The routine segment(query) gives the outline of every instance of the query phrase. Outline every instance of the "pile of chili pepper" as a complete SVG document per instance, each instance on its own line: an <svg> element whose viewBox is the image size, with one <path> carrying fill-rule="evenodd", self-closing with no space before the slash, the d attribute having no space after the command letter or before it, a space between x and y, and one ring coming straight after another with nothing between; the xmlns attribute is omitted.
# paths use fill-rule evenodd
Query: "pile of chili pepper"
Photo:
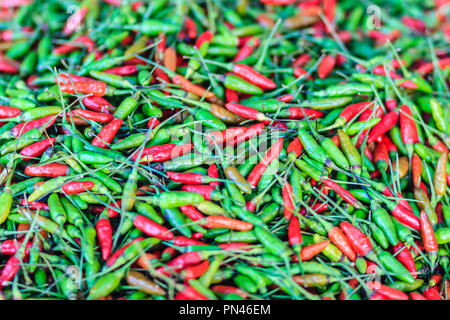
<svg viewBox="0 0 450 320"><path fill-rule="evenodd" d="M449 133L450 27L448 1L227 0L154 0L150 1L120 0L1 0L0 5L0 290L2 299L161 300L271 299L326 300L447 300L450 295L450 197Z"/></svg>

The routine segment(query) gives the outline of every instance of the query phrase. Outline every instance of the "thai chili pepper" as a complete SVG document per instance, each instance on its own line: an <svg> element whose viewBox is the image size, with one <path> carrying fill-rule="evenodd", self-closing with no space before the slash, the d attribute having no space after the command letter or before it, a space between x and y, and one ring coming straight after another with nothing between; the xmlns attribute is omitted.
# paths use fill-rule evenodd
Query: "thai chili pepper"
<svg viewBox="0 0 450 320"><path fill-rule="evenodd" d="M434 264L437 258L438 245L437 242L433 227L427 214L423 210L420 213L420 218L421 232L424 249L429 253L431 263Z"/></svg>
<svg viewBox="0 0 450 320"><path fill-rule="evenodd" d="M417 278L417 271L413 256L408 248L401 243L400 242L393 247L393 248L395 255L395 256L405 267L412 274L414 278Z"/></svg>
<svg viewBox="0 0 450 320"><path fill-rule="evenodd" d="M382 294L392 300L408 300L408 295L399 290L388 286L387 286L375 281L373 281L367 283L368 288L371 289L375 290L377 292Z"/></svg>
<svg viewBox="0 0 450 320"><path fill-rule="evenodd" d="M97 146L95 147L105 148L108 144L112 142L116 134L120 128L124 120L120 119L114 119L102 129L92 142L92 145Z"/></svg>
<svg viewBox="0 0 450 320"><path fill-rule="evenodd" d="M260 121L264 123L266 123L270 122L270 118L267 118L264 114L260 112L255 109L242 105L231 102L225 105L228 110L244 118L249 119Z"/></svg>
<svg viewBox="0 0 450 320"><path fill-rule="evenodd" d="M334 56L328 55L326 56L325 56L319 65L317 71L319 78L322 79L326 78L329 74L333 71L336 64L336 59Z"/></svg>
<svg viewBox="0 0 450 320"><path fill-rule="evenodd" d="M414 119L410 108L406 105L402 105L400 109L400 125L402 140L405 145L408 152L409 157L411 158L413 151L413 145L419 142L419 139L416 124Z"/></svg>
<svg viewBox="0 0 450 320"><path fill-rule="evenodd" d="M250 173L247 180L252 187L256 187L256 186L264 172L265 172L268 166L274 159L278 158L281 152L283 145L284 139L280 138L273 144L266 154L262 159Z"/></svg>

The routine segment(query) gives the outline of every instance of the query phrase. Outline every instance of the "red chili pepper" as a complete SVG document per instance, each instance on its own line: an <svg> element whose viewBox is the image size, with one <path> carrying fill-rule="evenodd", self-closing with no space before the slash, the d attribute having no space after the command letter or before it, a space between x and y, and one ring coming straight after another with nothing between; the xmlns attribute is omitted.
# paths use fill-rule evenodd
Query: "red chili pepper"
<svg viewBox="0 0 450 320"><path fill-rule="evenodd" d="M270 119L265 116L264 113L260 112L257 110L246 106L231 102L230 102L225 105L225 106L228 110L244 118L253 120L260 121L266 124L270 122Z"/></svg>
<svg viewBox="0 0 450 320"><path fill-rule="evenodd" d="M429 288L425 289L423 293L427 300L442 300L441 295L440 297L439 291L434 287Z"/></svg>
<svg viewBox="0 0 450 320"><path fill-rule="evenodd" d="M169 144L154 146L144 149L142 155L140 162L154 162L165 161L185 154L193 149L193 144L176 145L171 143ZM135 161L139 155L139 152L136 152L133 156L133 160Z"/></svg>
<svg viewBox="0 0 450 320"><path fill-rule="evenodd" d="M267 167L272 161L280 156L283 147L284 139L280 138L273 144L264 157L255 167L250 173L247 179L249 183L252 187L256 187L262 175L266 171Z"/></svg>
<svg viewBox="0 0 450 320"><path fill-rule="evenodd" d="M114 111L114 107L108 101L101 97L91 96L87 96L82 99L82 102L85 107L93 111L110 114Z"/></svg>
<svg viewBox="0 0 450 320"><path fill-rule="evenodd" d="M209 260L206 260L201 263L197 265L188 267L183 270L182 273L183 276L186 281L193 279L199 278L201 276L208 270L209 266L210 265Z"/></svg>
<svg viewBox="0 0 450 320"><path fill-rule="evenodd" d="M405 80L398 84L398 86L403 88L408 89L414 90L418 88L418 85L414 82L410 80Z"/></svg>
<svg viewBox="0 0 450 320"><path fill-rule="evenodd" d="M282 192L282 196L284 204L284 215L287 220L291 219L291 218L293 214L294 207L293 200L293 191L292 187L289 182L287 182L283 185Z"/></svg>
<svg viewBox="0 0 450 320"><path fill-rule="evenodd" d="M160 122L157 118L153 117L149 119L147 126L149 129L153 129L157 127L160 123Z"/></svg>
<svg viewBox="0 0 450 320"><path fill-rule="evenodd" d="M150 236L153 237L163 240L171 240L174 238L174 234L165 227L160 225L153 221L141 215L137 215L134 219L133 221L133 225L138 229Z"/></svg>
<svg viewBox="0 0 450 320"><path fill-rule="evenodd" d="M348 238L347 238L339 227L334 226L328 233L328 236L332 243L337 246L342 253L348 257L351 261L355 261L356 259L356 254Z"/></svg>
<svg viewBox="0 0 450 320"><path fill-rule="evenodd" d="M195 221L204 219L205 217L202 213L197 210L194 206L190 205L185 205L187 206L182 206L178 208L188 217L192 220Z"/></svg>
<svg viewBox="0 0 450 320"><path fill-rule="evenodd" d="M449 153L449 149L445 146L445 144L441 142L438 138L435 138L436 142L433 145L428 141L432 148L432 149L441 153Z"/></svg>
<svg viewBox="0 0 450 320"><path fill-rule="evenodd" d="M13 279L19 270L20 270L22 261L18 258L15 256L11 256L8 260L2 271L0 275L0 288L3 288L7 283Z"/></svg>
<svg viewBox="0 0 450 320"><path fill-rule="evenodd" d="M294 68L302 67L309 62L311 58L309 54L307 53L303 53L305 54L302 54L295 59L292 65L293 69Z"/></svg>
<svg viewBox="0 0 450 320"><path fill-rule="evenodd" d="M40 210L49 211L49 207L46 203L40 202L34 201L36 202L29 203L25 200L27 199L22 199L20 203L21 206L24 206L32 210Z"/></svg>
<svg viewBox="0 0 450 320"><path fill-rule="evenodd" d="M20 109L12 107L0 105L0 118L13 118L21 114L22 112Z"/></svg>
<svg viewBox="0 0 450 320"><path fill-rule="evenodd" d="M233 68L233 72L242 78L255 85L263 89L274 89L276 88L276 84L271 80L258 72L249 66L248 66L244 64L234 64Z"/></svg>
<svg viewBox="0 0 450 320"><path fill-rule="evenodd" d="M402 23L406 26L420 33L425 33L426 29L426 25L425 24L422 20L408 16L405 16L401 18Z"/></svg>
<svg viewBox="0 0 450 320"><path fill-rule="evenodd" d="M59 56L68 54L74 51L82 49L84 47L86 48L88 52L90 52L94 49L95 45L95 43L89 36L85 35L81 35L67 44L62 45L55 48L52 53L54 55Z"/></svg>
<svg viewBox="0 0 450 320"><path fill-rule="evenodd" d="M108 144L112 142L115 136L119 130L123 122L123 120L119 118L113 119L110 123L103 127L101 131L98 134L92 141L92 145L102 148L106 148L108 142Z"/></svg>
<svg viewBox="0 0 450 320"><path fill-rule="evenodd" d="M366 110L364 111L370 114L374 111L370 110L369 106L373 104L372 100L367 102L363 102L351 104L344 108L344 109L340 114L338 119L339 123L346 123L348 122L358 115L361 111Z"/></svg>
<svg viewBox="0 0 450 320"><path fill-rule="evenodd" d="M212 164L208 167L208 171L207 173L210 178L214 179L218 179L219 177L218 169L216 164ZM210 186L215 187L219 186L220 185L219 181L210 181L209 184Z"/></svg>
<svg viewBox="0 0 450 320"><path fill-rule="evenodd" d="M199 184L208 183L204 180L207 180L207 177L206 177L201 174L193 172L181 172L166 171L167 175L170 180L186 184Z"/></svg>
<svg viewBox="0 0 450 320"><path fill-rule="evenodd" d="M384 135L382 138L382 143L387 147L388 151L391 156L396 154L398 152L398 148L397 147L387 135Z"/></svg>
<svg viewBox="0 0 450 320"><path fill-rule="evenodd" d="M424 296L417 292L411 292L410 294L411 300L428 300L428 299L424 297Z"/></svg>
<svg viewBox="0 0 450 320"><path fill-rule="evenodd" d="M182 87L182 89L186 91L194 94L201 97L205 97L206 99L210 99L217 98L214 94L213 92L209 91L202 87L194 84L182 76L177 74L172 78L173 83Z"/></svg>
<svg viewBox="0 0 450 320"><path fill-rule="evenodd" d="M420 230L420 226L419 217L415 216L413 212L405 208L404 204L400 203L392 210L392 215L400 222L416 230Z"/></svg>
<svg viewBox="0 0 450 320"><path fill-rule="evenodd" d="M41 127L45 125L46 125L45 128L49 128L51 126L55 123L57 117L54 115L50 115L45 117L21 123L20 123L14 126L11 131L13 135L17 137L21 136L25 133L32 129Z"/></svg>
<svg viewBox="0 0 450 320"><path fill-rule="evenodd" d="M10 240L6 240L0 243L0 253L4 255L13 255L17 253L23 244L23 240L19 241L14 239ZM30 241L26 243L25 250L25 255L29 254L30 250L33 246L33 242Z"/></svg>
<svg viewBox="0 0 450 320"><path fill-rule="evenodd" d="M118 258L123 254L126 249L134 243L141 241L145 239L144 237L139 237L131 241L119 249L113 254L110 256L106 262L106 265L110 267L111 266L115 263Z"/></svg>
<svg viewBox="0 0 450 320"><path fill-rule="evenodd" d="M192 192L201 194L205 199L209 201L212 200L213 193L215 190L215 188L208 185L185 185L181 187L182 192L183 191Z"/></svg>
<svg viewBox="0 0 450 320"><path fill-rule="evenodd" d="M190 286L186 286L184 290L178 293L174 298L176 300L210 300L210 299L206 297L191 287Z"/></svg>
<svg viewBox="0 0 450 320"><path fill-rule="evenodd" d="M366 270L366 274L373 274L377 271L378 267L378 265L376 263L369 260L366 260L367 266Z"/></svg>
<svg viewBox="0 0 450 320"><path fill-rule="evenodd" d="M370 289L375 290L376 292L381 294L387 297L391 300L408 300L408 295L403 292L399 290L382 284L376 281L372 281L367 283L367 287Z"/></svg>
<svg viewBox="0 0 450 320"><path fill-rule="evenodd" d="M197 233L192 233L192 239L201 239L204 235L204 233L200 232L195 232Z"/></svg>
<svg viewBox="0 0 450 320"><path fill-rule="evenodd" d="M282 102L288 103L294 100L294 96L291 94L286 94L282 96L281 96L275 99Z"/></svg>
<svg viewBox="0 0 450 320"><path fill-rule="evenodd" d="M220 146L221 145L233 140L237 137L240 136L246 132L247 128L239 126L240 127L232 127L222 131L216 131L208 133L209 136L207 138L210 144L211 143L216 144Z"/></svg>
<svg viewBox="0 0 450 320"><path fill-rule="evenodd" d="M204 260L200 253L196 251L190 251L192 252L188 252L184 253L173 259L167 263L167 267L169 267L173 270L177 272L189 266L196 265L200 263Z"/></svg>
<svg viewBox="0 0 450 320"><path fill-rule="evenodd" d="M402 105L400 111L401 109L400 116L400 126L402 139L406 146L411 145L419 142L418 132L415 121L412 115L411 109L406 105Z"/></svg>
<svg viewBox="0 0 450 320"><path fill-rule="evenodd" d="M124 65L126 66L121 66L104 70L103 72L120 76L129 76L137 74L139 71L138 67L135 65Z"/></svg>
<svg viewBox="0 0 450 320"><path fill-rule="evenodd" d="M36 142L22 149L20 153L20 154L25 157L22 159L27 160L32 160L28 157L37 157L44 153L48 148L54 144L56 139L54 138L46 138L46 139Z"/></svg>
<svg viewBox="0 0 450 320"><path fill-rule="evenodd" d="M369 238L357 228L350 223L345 221L344 221L339 225L349 240L353 248L357 253L363 257L369 253L373 248Z"/></svg>
<svg viewBox="0 0 450 320"><path fill-rule="evenodd" d="M287 5L291 4L295 2L295 0L260 0L261 3L268 5L274 5L276 6Z"/></svg>
<svg viewBox="0 0 450 320"><path fill-rule="evenodd" d="M438 248L438 245L434 231L433 226L430 221L427 214L423 211L421 211L420 214L420 227L423 244L424 247L427 252L437 252Z"/></svg>
<svg viewBox="0 0 450 320"><path fill-rule="evenodd" d="M324 241L307 246L306 246L301 249L300 256L301 261L305 261L309 260L313 258L321 252L329 245L330 241L326 240L327 241ZM298 256L297 255L293 256L293 262L298 262Z"/></svg>
<svg viewBox="0 0 450 320"><path fill-rule="evenodd" d="M248 57L253 53L255 48L259 46L260 42L259 38L255 38L253 37L247 41L243 44L241 48L236 55L233 60L233 62L237 62L247 58ZM241 37L240 40L242 39Z"/></svg>
<svg viewBox="0 0 450 320"><path fill-rule="evenodd" d="M160 152L164 152L170 150L172 150L176 145L172 143L167 144L159 145L158 145L147 148L145 148L142 152L142 157L151 156L152 156ZM139 152L136 152L133 156L133 161L136 161L139 155Z"/></svg>
<svg viewBox="0 0 450 320"><path fill-rule="evenodd" d="M379 123L373 127L370 133L368 138L367 143L370 143L375 141L386 133L393 127L394 127L398 120L398 114L396 111L392 111L383 116L383 117Z"/></svg>
<svg viewBox="0 0 450 320"><path fill-rule="evenodd" d="M106 123L110 122L115 118L110 114L101 113L83 109L76 109L71 112L77 116L84 118L88 120L94 121L102 123Z"/></svg>
<svg viewBox="0 0 450 320"><path fill-rule="evenodd" d="M288 236L289 242L291 246L301 246L301 245L303 241L302 239L302 235L301 231L298 217L295 216L290 220L288 230Z"/></svg>
<svg viewBox="0 0 450 320"><path fill-rule="evenodd" d="M191 39L195 39L197 36L197 27L195 23L191 18L187 17L185 20L185 25L187 32L187 36Z"/></svg>
<svg viewBox="0 0 450 320"><path fill-rule="evenodd" d="M253 229L253 224L248 222L243 221L230 218L229 217L216 215L217 216L210 216L206 217L206 223L204 226L207 228L220 228L236 230L241 231L248 231L252 229Z"/></svg>
<svg viewBox="0 0 450 320"><path fill-rule="evenodd" d="M207 245L206 243L193 239L185 237L186 236L178 236L173 239L173 241L174 245L182 247L198 245L202 246L203 245Z"/></svg>
<svg viewBox="0 0 450 320"><path fill-rule="evenodd" d="M227 243L219 244L219 248L220 247L224 250L245 250L247 251L251 249L250 247L251 245L247 243L241 242L230 242L232 243Z"/></svg>
<svg viewBox="0 0 450 320"><path fill-rule="evenodd" d="M313 120L319 118L323 117L323 112L316 110L306 108L296 107L290 107L288 108L289 112L289 118L292 119L299 119L310 118L308 119Z"/></svg>
<svg viewBox="0 0 450 320"><path fill-rule="evenodd" d="M417 270L416 268L414 259L410 251L400 242L394 246L393 250L396 255L395 256L405 267L411 274L413 278L417 278Z"/></svg>
<svg viewBox="0 0 450 320"><path fill-rule="evenodd" d="M294 67L294 76L297 78L299 78L303 76L309 74L307 73L309 72L304 69L300 67L296 67L295 69ZM313 75L308 75L307 78L309 80L313 80L315 79L311 76Z"/></svg>
<svg viewBox="0 0 450 320"><path fill-rule="evenodd" d="M383 65L378 65L372 69L373 74L377 75L386 76L386 72ZM389 72L389 77L391 77L393 79L400 79L403 77L392 71Z"/></svg>
<svg viewBox="0 0 450 320"><path fill-rule="evenodd" d="M18 73L20 68L20 64L19 63L0 54L0 73L16 74Z"/></svg>
<svg viewBox="0 0 450 320"><path fill-rule="evenodd" d="M296 157L299 157L303 149L303 147L298 136L288 145L287 150L287 154L289 154L292 152L294 152Z"/></svg>
<svg viewBox="0 0 450 320"><path fill-rule="evenodd" d="M336 59L334 56L328 55L324 57L324 58L320 63L317 70L319 78L322 79L326 78L329 74L333 71L336 64Z"/></svg>
<svg viewBox="0 0 450 320"><path fill-rule="evenodd" d="M107 84L103 82L94 80L86 81L77 81L73 80L75 81L65 83L60 81L59 84L61 91L65 93L74 94L78 93L85 94L91 94L95 96L100 96L100 97L104 96L106 92Z"/></svg>
<svg viewBox="0 0 450 320"><path fill-rule="evenodd" d="M417 68L416 71L422 74L426 74L432 71L434 67L433 63L429 62L431 63L426 63ZM450 58L443 58L445 59L441 59L438 61L438 65L440 69L444 69L449 66L450 66Z"/></svg>
<svg viewBox="0 0 450 320"><path fill-rule="evenodd" d="M198 50L204 42L211 42L213 38L213 33L209 31L205 31L199 36L195 43L195 46Z"/></svg>
<svg viewBox="0 0 450 320"><path fill-rule="evenodd" d="M323 182L325 186L333 190L334 191L342 198L351 205L358 209L362 208L362 206L358 200L347 190L342 187L338 184L333 181L327 179L323 179Z"/></svg>
<svg viewBox="0 0 450 320"><path fill-rule="evenodd" d="M74 181L66 183L61 188L64 193L70 195L81 193L91 189L94 187L94 183L91 181Z"/></svg>
<svg viewBox="0 0 450 320"><path fill-rule="evenodd" d="M266 126L262 123L259 123L252 125L249 127L247 129L244 133L236 137L236 139L233 143L237 145L262 133L264 131L265 127Z"/></svg>
<svg viewBox="0 0 450 320"><path fill-rule="evenodd" d="M68 36L75 32L81 25L88 11L88 8L81 8L70 16L67 21L63 29L63 35Z"/></svg>
<svg viewBox="0 0 450 320"><path fill-rule="evenodd" d="M108 218L100 218L97 223L96 226L96 230L99 244L100 244L101 251L103 260L107 260L111 253L113 240L112 242L112 227L110 222Z"/></svg>
<svg viewBox="0 0 450 320"><path fill-rule="evenodd" d="M109 204L112 207L118 209L116 210L112 209L108 207L107 210L109 217L111 218L115 217L119 214L121 206L121 200L116 200L117 205L114 203L113 202Z"/></svg>
<svg viewBox="0 0 450 320"><path fill-rule="evenodd" d="M387 148L385 144L381 142L382 143L378 143L374 151L374 162L379 169L382 168L385 170L388 168L389 160L389 156Z"/></svg>
<svg viewBox="0 0 450 320"><path fill-rule="evenodd" d="M225 89L226 102L233 102L238 103L239 101L239 97L236 91L232 90L228 88Z"/></svg>
<svg viewBox="0 0 450 320"><path fill-rule="evenodd" d="M25 174L29 176L44 177L55 177L66 176L69 172L69 168L67 165L59 163L50 163L50 164L27 166L25 169Z"/></svg>

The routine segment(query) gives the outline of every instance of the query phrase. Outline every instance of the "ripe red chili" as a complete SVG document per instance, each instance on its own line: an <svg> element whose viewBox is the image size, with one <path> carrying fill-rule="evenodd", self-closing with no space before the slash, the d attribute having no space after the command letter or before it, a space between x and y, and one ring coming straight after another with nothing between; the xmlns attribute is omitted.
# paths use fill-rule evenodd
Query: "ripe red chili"
<svg viewBox="0 0 450 320"><path fill-rule="evenodd" d="M61 188L64 193L70 195L77 194L93 188L95 184L91 181L73 181L71 182L65 183Z"/></svg>
<svg viewBox="0 0 450 320"><path fill-rule="evenodd" d="M171 240L174 238L174 234L165 227L160 225L153 221L141 215L137 215L133 220L133 224L135 227L151 237L155 237L162 240Z"/></svg>
<svg viewBox="0 0 450 320"><path fill-rule="evenodd" d="M359 255L364 256L372 250L373 248L369 238L357 228L348 222L344 221L339 225L349 240L353 248Z"/></svg>
<svg viewBox="0 0 450 320"><path fill-rule="evenodd" d="M66 176L69 172L69 168L67 165L59 163L51 163L49 164L41 165L27 166L25 169L25 174L30 176L43 177L55 177Z"/></svg>
<svg viewBox="0 0 450 320"><path fill-rule="evenodd" d="M22 159L26 160L30 160L29 156L30 157L37 157L39 156L46 151L49 147L53 145L56 139L54 138L46 138L46 139L36 142L22 149L20 153L22 156L26 156Z"/></svg>
<svg viewBox="0 0 450 320"><path fill-rule="evenodd" d="M105 218L100 218L97 223L96 226L96 231L101 250L103 260L107 260L111 253L113 240L112 242L112 227L110 222L109 219Z"/></svg>
<svg viewBox="0 0 450 320"><path fill-rule="evenodd" d="M323 58L323 59L320 63L317 70L319 78L322 79L326 78L333 70L336 64L336 59L334 56L328 55Z"/></svg>
<svg viewBox="0 0 450 320"><path fill-rule="evenodd" d="M106 148L108 142L108 144L112 142L115 136L119 130L123 122L123 120L119 118L116 118L104 127L102 129L97 136L93 139L92 144L93 145L102 148Z"/></svg>
<svg viewBox="0 0 450 320"><path fill-rule="evenodd" d="M282 192L282 196L284 204L284 215L287 220L291 219L291 218L293 214L294 207L293 198L294 196L292 187L289 182L287 182L283 185Z"/></svg>

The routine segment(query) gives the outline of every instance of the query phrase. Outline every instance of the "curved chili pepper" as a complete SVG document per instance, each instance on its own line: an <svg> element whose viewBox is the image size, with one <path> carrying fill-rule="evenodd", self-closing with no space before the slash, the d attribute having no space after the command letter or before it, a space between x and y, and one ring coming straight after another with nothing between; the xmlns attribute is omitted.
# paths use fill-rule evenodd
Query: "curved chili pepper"
<svg viewBox="0 0 450 320"><path fill-rule="evenodd" d="M116 118L104 127L102 129L97 136L93 139L92 144L93 145L97 147L103 148L107 148L107 144L110 144L119 130L122 125L123 121L122 119L118 118Z"/></svg>
<svg viewBox="0 0 450 320"><path fill-rule="evenodd" d="M86 192L86 190L89 190L93 188L95 184L91 181L74 181L66 183L61 187L61 189L65 194L72 195L77 194L82 192Z"/></svg>
<svg viewBox="0 0 450 320"><path fill-rule="evenodd" d="M29 156L30 157L37 157L39 156L46 151L49 147L53 146L56 140L55 138L48 138L50 139L45 139L32 144L22 149L20 153L20 154L25 157L22 159L26 160L30 160Z"/></svg>
<svg viewBox="0 0 450 320"><path fill-rule="evenodd" d="M340 226L346 236L349 240L352 246L358 254L364 257L370 252L373 248L369 238L357 228L345 221L341 222Z"/></svg>
<svg viewBox="0 0 450 320"><path fill-rule="evenodd" d="M52 163L48 164L37 166L36 165L32 166L27 166L25 169L25 174L30 175L28 176L45 177L59 177L68 175L70 169L67 165L59 163Z"/></svg>
<svg viewBox="0 0 450 320"><path fill-rule="evenodd" d="M96 232L101 249L102 257L103 260L107 260L111 254L113 241L112 238L112 227L108 218L101 218L97 221L96 228ZM110 261L111 265L115 263L113 262L112 264Z"/></svg>
<svg viewBox="0 0 450 320"><path fill-rule="evenodd" d="M250 173L247 179L249 183L252 187L256 187L262 175L266 170L268 166L274 159L278 158L282 150L284 139L280 138L274 143L263 158Z"/></svg>

